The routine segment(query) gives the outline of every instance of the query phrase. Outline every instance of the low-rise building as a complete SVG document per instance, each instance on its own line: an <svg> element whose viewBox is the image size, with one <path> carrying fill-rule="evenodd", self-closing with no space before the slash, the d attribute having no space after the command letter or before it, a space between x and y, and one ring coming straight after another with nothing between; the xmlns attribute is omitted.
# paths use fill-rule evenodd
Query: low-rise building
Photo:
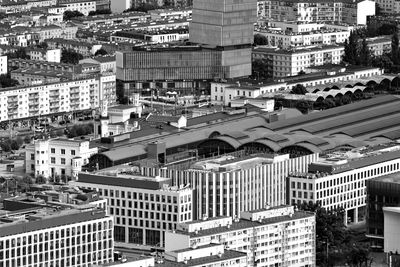
<svg viewBox="0 0 400 267"><path fill-rule="evenodd" d="M178 28L159 30L148 31L138 30L129 30L119 31L113 34L110 38L111 42L117 42L140 43L147 43L151 44L175 42L183 40L189 39L189 30L186 26L185 28Z"/></svg>
<svg viewBox="0 0 400 267"><path fill-rule="evenodd" d="M116 73L116 60L115 56L98 56L96 57L83 59L79 61L80 64L84 63L88 63L95 64L99 65L100 71L100 73Z"/></svg>
<svg viewBox="0 0 400 267"><path fill-rule="evenodd" d="M319 202L323 208L330 210L341 208L345 209L345 223L364 221L366 214L367 193L366 184L367 180L400 171L400 145L391 143L369 147L356 148L345 152L334 152L309 165L307 174L299 172L291 173L287 179L287 203L296 204L308 203L310 202L315 203ZM327 128L326 124L319 127Z"/></svg>
<svg viewBox="0 0 400 267"><path fill-rule="evenodd" d="M164 19L171 20L176 19L191 18L192 14L192 9L154 9L156 10L152 10L148 11L151 20L166 20Z"/></svg>
<svg viewBox="0 0 400 267"><path fill-rule="evenodd" d="M2 56L0 56L0 74L7 74L8 72L8 57L4 55Z"/></svg>
<svg viewBox="0 0 400 267"><path fill-rule="evenodd" d="M108 200L109 206L109 213L115 217L115 241L118 245L127 246L136 246L140 245L153 246L164 246L165 238L165 231L175 229L178 223L191 221L193 217L193 192L191 188L175 187L171 187L171 179L156 176L151 177L143 176L137 174L137 169L130 167L121 167L113 169L107 170L90 174L86 173L79 173L77 181L72 184L81 187L96 190L100 196Z"/></svg>
<svg viewBox="0 0 400 267"><path fill-rule="evenodd" d="M45 61L49 62L53 62L60 63L61 59L61 49L41 49L35 48L37 49L27 49L27 54L30 58L32 60Z"/></svg>
<svg viewBox="0 0 400 267"><path fill-rule="evenodd" d="M40 175L46 178L60 176L62 179L66 177L71 177L72 179L76 179L79 172L82 171L82 166L88 163L90 157L98 152L98 147L90 147L89 141L83 140L64 139L58 138L60 139L38 140L35 141L31 144L26 146L25 165L26 169L26 173L38 176Z"/></svg>
<svg viewBox="0 0 400 267"><path fill-rule="evenodd" d="M11 71L11 78L17 80L20 85L26 86L30 86L42 84L56 83L73 79L73 73L67 73L60 71L37 70L28 68L23 69L18 69Z"/></svg>
<svg viewBox="0 0 400 267"><path fill-rule="evenodd" d="M373 56L378 57L391 52L392 47L392 37L390 36L377 36L379 37L370 38L366 38L367 45L371 52Z"/></svg>
<svg viewBox="0 0 400 267"><path fill-rule="evenodd" d="M293 207L287 206L280 206L272 208L262 209L246 212L242 212L240 217L217 217L205 218L200 221L196 221L178 224L177 229L166 233L165 255L169 255L174 251L188 251L193 250L199 247L215 244L224 245L226 249L247 253L247 266L316 266L315 257L315 214L301 211L295 211Z"/></svg>
<svg viewBox="0 0 400 267"><path fill-rule="evenodd" d="M64 6L66 11L77 11L85 15L86 16L92 11L96 11L96 1L94 0L61 0L57 2L59 5Z"/></svg>
<svg viewBox="0 0 400 267"><path fill-rule="evenodd" d="M280 49L257 47L253 49L253 60L259 59L265 61L267 71L272 77L279 78L298 75L302 71L309 67L330 64L337 64L341 63L344 52L344 46L340 45L327 45L321 47L315 46L296 49Z"/></svg>
<svg viewBox="0 0 400 267"><path fill-rule="evenodd" d="M61 49L72 50L84 56L85 57L89 57L95 55L95 53L103 46L100 44L95 44L91 43L65 39L59 38L55 38L53 39L46 39L45 41L50 49L55 49L59 48Z"/></svg>

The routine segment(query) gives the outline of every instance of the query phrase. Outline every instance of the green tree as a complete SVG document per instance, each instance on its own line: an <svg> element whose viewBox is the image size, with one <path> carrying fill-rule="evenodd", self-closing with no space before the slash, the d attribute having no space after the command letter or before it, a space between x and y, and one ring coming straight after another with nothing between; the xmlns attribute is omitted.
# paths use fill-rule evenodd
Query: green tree
<svg viewBox="0 0 400 267"><path fill-rule="evenodd" d="M398 32L395 32L392 37L391 48L391 56L392 62L396 65L398 65L400 62L399 54L399 37L397 33Z"/></svg>
<svg viewBox="0 0 400 267"><path fill-rule="evenodd" d="M112 14L111 10L109 9L106 9L102 10L90 11L88 15L90 16L103 15Z"/></svg>
<svg viewBox="0 0 400 267"><path fill-rule="evenodd" d="M308 92L304 85L300 84L296 84L298 85L292 87L291 92L291 94L295 94L304 95Z"/></svg>
<svg viewBox="0 0 400 267"><path fill-rule="evenodd" d="M301 112L304 114L307 114L310 109L312 109L312 104L310 104L310 102L302 100L296 103L296 108Z"/></svg>
<svg viewBox="0 0 400 267"><path fill-rule="evenodd" d="M78 64L79 62L79 60L83 59L83 56L80 54L76 52L71 50L67 50L63 49L62 51L61 60L62 63L73 64Z"/></svg>
<svg viewBox="0 0 400 267"><path fill-rule="evenodd" d="M15 58L26 59L30 59L30 57L31 56L27 55L26 50L24 47L21 47L17 49L13 52L8 53L6 54L9 59Z"/></svg>
<svg viewBox="0 0 400 267"><path fill-rule="evenodd" d="M28 144L31 142L31 136L27 135L24 137L24 141L27 145Z"/></svg>
<svg viewBox="0 0 400 267"><path fill-rule="evenodd" d="M360 55L359 58L361 65L366 66L371 66L372 60L372 54L370 49L368 46L366 39L364 38L362 41L362 42L359 55Z"/></svg>
<svg viewBox="0 0 400 267"><path fill-rule="evenodd" d="M45 184L47 182L46 178L42 175L38 175L35 179L35 183L40 184Z"/></svg>
<svg viewBox="0 0 400 267"><path fill-rule="evenodd" d="M270 74L268 72L268 64L265 60L261 59L254 59L252 62L252 77L259 79L267 79L272 78Z"/></svg>
<svg viewBox="0 0 400 267"><path fill-rule="evenodd" d="M108 53L105 49L101 48L100 49L96 51L95 56L101 56L109 54Z"/></svg>
<svg viewBox="0 0 400 267"><path fill-rule="evenodd" d="M265 35L259 34L255 34L254 37L254 45L266 45L268 44L268 40Z"/></svg>
<svg viewBox="0 0 400 267"><path fill-rule="evenodd" d="M357 51L358 43L358 39L357 35L355 31L352 31L350 34L349 39L345 41L345 45L344 43L345 49L343 59L343 61L353 65L357 64L357 57L358 59Z"/></svg>
<svg viewBox="0 0 400 267"><path fill-rule="evenodd" d="M73 19L71 18L81 17L85 15L78 11L70 11L68 10L64 12L63 16L63 20L66 21Z"/></svg>
<svg viewBox="0 0 400 267"><path fill-rule="evenodd" d="M13 87L19 85L19 84L18 80L12 79L9 73L8 74L4 74L0 75L0 82L1 88Z"/></svg>

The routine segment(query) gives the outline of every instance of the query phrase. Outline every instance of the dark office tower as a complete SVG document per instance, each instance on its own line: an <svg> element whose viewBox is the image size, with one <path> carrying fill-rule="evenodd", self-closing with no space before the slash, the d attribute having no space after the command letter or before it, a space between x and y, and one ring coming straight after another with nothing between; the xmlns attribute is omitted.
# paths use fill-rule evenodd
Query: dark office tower
<svg viewBox="0 0 400 267"><path fill-rule="evenodd" d="M253 37L254 23L256 22L257 12L257 0L195 0L193 3L192 21L190 25L190 41L195 43L225 48L232 46L242 45L246 47L253 43Z"/></svg>
<svg viewBox="0 0 400 267"><path fill-rule="evenodd" d="M193 7L192 21L190 25L190 41L205 46L215 47L216 49L221 51L221 65L227 68L224 78L233 78L251 75L251 45L253 42L253 33L257 15L257 0L194 0Z"/></svg>

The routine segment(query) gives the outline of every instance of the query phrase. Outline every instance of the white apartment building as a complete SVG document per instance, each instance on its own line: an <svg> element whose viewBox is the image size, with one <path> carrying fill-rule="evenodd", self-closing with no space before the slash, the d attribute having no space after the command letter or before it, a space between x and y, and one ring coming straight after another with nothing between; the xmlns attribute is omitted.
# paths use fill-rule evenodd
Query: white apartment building
<svg viewBox="0 0 400 267"><path fill-rule="evenodd" d="M98 148L96 147L90 148L89 141L81 140L66 139L56 138L58 139L37 140L32 144L26 146L25 165L27 175L28 174L32 174L36 176L41 175L46 178L58 176L65 177L70 177L75 180L83 165L87 164L90 157L98 152Z"/></svg>
<svg viewBox="0 0 400 267"><path fill-rule="evenodd" d="M57 211L52 209L39 208L34 211L11 212L0 217L0 266L8 267L15 266L25 266L29 267L38 266L60 266L87 267L97 264L105 264L113 261L113 218L107 215L104 210L93 208L88 208L85 210L73 209Z"/></svg>
<svg viewBox="0 0 400 267"><path fill-rule="evenodd" d="M278 21L282 21L286 20L290 21L311 22L345 23L349 24L366 25L367 17L375 15L375 2L370 0L360 0L356 1L348 0L344 0L332 2L320 1L315 1L311 3L307 1L298 1L282 0L276 1L262 0L258 0L258 16Z"/></svg>
<svg viewBox="0 0 400 267"><path fill-rule="evenodd" d="M103 77L74 80L49 84L24 87L16 87L8 88L0 92L0 121L19 119L36 116L53 114L57 113L78 111L92 109L100 107L101 102L105 99L111 100L115 99L115 75L110 75ZM107 102L111 104L114 102Z"/></svg>
<svg viewBox="0 0 400 267"><path fill-rule="evenodd" d="M285 89L281 83L257 84L252 84L245 82L237 81L236 83L234 82L226 83L228 82L211 82L211 103L226 106L230 106L235 99L245 98L252 99L259 97L265 93L274 92ZM274 105L273 101L268 103L265 107L268 111L274 111Z"/></svg>
<svg viewBox="0 0 400 267"><path fill-rule="evenodd" d="M27 55L29 55L31 60L45 61L49 62L53 62L60 63L61 59L61 49L30 49L27 51Z"/></svg>
<svg viewBox="0 0 400 267"><path fill-rule="evenodd" d="M309 46L316 45L331 45L343 43L347 40L350 35L350 30L334 30L322 29L314 31L298 33L288 32L277 30L270 29L268 30L260 30L256 33L262 35L266 37L268 41L268 45L285 49L295 47Z"/></svg>
<svg viewBox="0 0 400 267"><path fill-rule="evenodd" d="M150 177L138 175L135 169L131 168L110 170L104 170L94 174L80 173L78 177L78 181L72 183L76 186L96 190L101 197L108 200L109 213L115 217L115 240L120 246L135 247L139 245L150 246L164 246L164 237L165 231L176 229L177 223L192 221L193 205L193 200L192 189L181 187L170 187L171 179L160 177Z"/></svg>
<svg viewBox="0 0 400 267"><path fill-rule="evenodd" d="M380 10L381 13L386 14L399 14L400 12L400 2L395 0L376 0L376 4L379 6Z"/></svg>
<svg viewBox="0 0 400 267"><path fill-rule="evenodd" d="M213 218L187 223L179 224L176 231L170 231L166 233L166 239L165 254L171 253L169 251L191 249L212 244L219 244L224 245L226 249L247 253L247 262L246 266L316 266L315 257L315 214L301 211L295 211L293 207L287 206L280 206L274 208L262 209L254 211L242 212L240 218L223 217Z"/></svg>
<svg viewBox="0 0 400 267"><path fill-rule="evenodd" d="M366 209L366 180L400 171L400 145L396 144L387 144L374 147L365 147L353 149L347 152L335 152L330 154L316 162L310 164L308 173L299 172L291 173L288 178L287 195L287 203L298 204L311 202L315 203L320 202L321 206L329 210L337 208L345 208L345 223L356 222L364 220Z"/></svg>
<svg viewBox="0 0 400 267"><path fill-rule="evenodd" d="M330 64L337 64L341 63L344 52L344 46L340 45L328 45L320 47L317 46L300 48L298 49L280 49L257 47L253 49L253 59L260 59L267 62L267 69L274 78L293 76L297 75L302 71L309 67Z"/></svg>
<svg viewBox="0 0 400 267"><path fill-rule="evenodd" d="M0 56L0 75L3 74L7 74L8 70L8 60L7 56Z"/></svg>
<svg viewBox="0 0 400 267"><path fill-rule="evenodd" d="M115 56L99 56L91 58L86 58L79 61L79 64L86 63L95 64L100 66L100 73L116 73L116 60Z"/></svg>
<svg viewBox="0 0 400 267"><path fill-rule="evenodd" d="M92 11L96 11L96 1L80 0L73 0L71 1L63 1L62 6L65 6L65 11L78 11L86 16Z"/></svg>
<svg viewBox="0 0 400 267"><path fill-rule="evenodd" d="M297 170L307 170L308 164L318 160L319 154L313 154L290 159L288 154L282 155L265 155L246 157L223 156L218 158L196 162L185 170L171 166L159 169L143 166L141 170L144 175L151 175L157 173L161 176L173 179L173 184L179 186L185 186L189 184L195 190L194 192L196 201L194 211L194 219L198 219L204 216L210 217L227 216L232 217L239 216L241 212L265 208L266 205L274 206L286 204L286 178L290 172Z"/></svg>

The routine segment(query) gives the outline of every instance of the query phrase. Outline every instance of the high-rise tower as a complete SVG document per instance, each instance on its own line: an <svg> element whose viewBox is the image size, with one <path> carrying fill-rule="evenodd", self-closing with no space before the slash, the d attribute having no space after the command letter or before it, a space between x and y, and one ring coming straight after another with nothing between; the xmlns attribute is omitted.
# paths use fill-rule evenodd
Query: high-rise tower
<svg viewBox="0 0 400 267"><path fill-rule="evenodd" d="M254 23L256 22L257 12L257 0L193 0L193 6L192 21L190 25L190 41L194 43L224 47L236 45L251 45L253 42Z"/></svg>
<svg viewBox="0 0 400 267"><path fill-rule="evenodd" d="M253 33L257 15L257 0L193 0L193 8L192 21L190 25L190 41L207 47L214 48L221 51L221 66L226 67L225 77L230 78L246 76L251 74L251 45L253 42Z"/></svg>

